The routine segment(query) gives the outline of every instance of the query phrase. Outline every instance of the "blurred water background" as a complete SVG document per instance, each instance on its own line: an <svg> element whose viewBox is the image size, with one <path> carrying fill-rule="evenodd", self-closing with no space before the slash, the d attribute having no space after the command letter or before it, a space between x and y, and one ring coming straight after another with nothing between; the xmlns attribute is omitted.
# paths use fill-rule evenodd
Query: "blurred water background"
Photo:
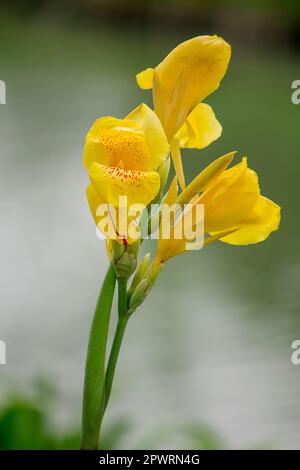
<svg viewBox="0 0 300 470"><path fill-rule="evenodd" d="M130 320L105 426L113 434L108 445L120 448L255 448L259 447L300 448L300 367L291 364L291 342L300 338L299 289L300 264L299 235L300 106L291 104L291 82L300 78L299 57L299 11L291 1L283 16L278 2L261 2L265 6L248 10L240 9L232 1L226 10L216 2L202 10L199 2L193 1L183 14L174 12L184 2L168 2L154 13L147 2L141 2L145 7L124 8L125 2L102 2L106 8L87 7L98 2L74 2L78 8L71 12L70 2L62 2L66 9L36 1L13 11L3 8L0 21L0 77L7 85L7 104L0 107L1 170L0 174L1 228L1 298L0 337L7 344L7 365L0 367L0 404L4 410L0 422L0 447L10 447L8 434L16 435L22 425L27 441L15 439L16 446L27 448L76 445L80 421L82 386L86 347L93 309L107 264L104 244L97 239L84 194L87 178L81 162L84 137L94 119L103 115L124 116L143 100L151 105L151 95L136 87L135 74L147 66L154 66L178 43L196 34L217 33L232 43L233 55L229 70L218 91L207 99L223 126L223 136L206 150L184 152L184 162L189 179L215 158L232 150L238 150L238 158L248 154L249 164L259 173L262 192L280 204L283 216L281 229L261 245L243 247L215 244L201 251L176 258L168 264L158 284L145 304ZM76 433L72 444L36 443L28 430L36 428L36 419L56 436ZM48 414L44 421L37 413ZM202 20L196 25L197 12Z"/></svg>

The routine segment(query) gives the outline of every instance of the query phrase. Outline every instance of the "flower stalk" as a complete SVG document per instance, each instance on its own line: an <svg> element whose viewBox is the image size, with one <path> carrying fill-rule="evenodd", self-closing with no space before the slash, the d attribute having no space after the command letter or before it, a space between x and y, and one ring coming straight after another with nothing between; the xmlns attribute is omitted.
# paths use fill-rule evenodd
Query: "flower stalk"
<svg viewBox="0 0 300 470"><path fill-rule="evenodd" d="M110 318L116 279L114 267L111 264L104 279L96 307L90 333L86 361L83 397L82 428L81 449L97 449L99 437L102 412L102 398L105 382L105 357Z"/></svg>
<svg viewBox="0 0 300 470"><path fill-rule="evenodd" d="M203 149L220 137L222 128L210 106L202 101L218 88L230 62L231 46L218 36L198 36L182 43L170 52L164 60L153 69L149 68L137 75L138 84L143 89L152 89L154 110L142 103L123 119L108 116L97 119L86 136L83 161L90 179L86 192L91 212L97 227L105 236L108 256L111 263L101 289L92 324L87 352L83 399L82 438L81 449L97 449L102 422L110 397L118 359L128 321L133 312L142 305L165 265L170 259L186 251L199 249L217 240L234 245L247 245L261 242L280 226L280 207L261 194L257 174L249 167L245 158L239 163L229 168L235 152L229 153L219 158L206 167L186 186L181 154L181 148L192 148ZM143 216L149 235L158 232L157 248L153 261L147 253L138 265L137 260L142 238ZM118 285L118 320L108 360L106 366L106 355L110 316L116 281ZM170 168L170 153L177 176L173 180L164 194L164 187L167 182ZM152 216L151 204L159 204L159 210ZM165 235L165 219L168 223L169 235ZM132 275L133 279L128 290L127 285ZM183 229L186 224L188 229L190 237ZM182 188L179 195L177 180Z"/></svg>

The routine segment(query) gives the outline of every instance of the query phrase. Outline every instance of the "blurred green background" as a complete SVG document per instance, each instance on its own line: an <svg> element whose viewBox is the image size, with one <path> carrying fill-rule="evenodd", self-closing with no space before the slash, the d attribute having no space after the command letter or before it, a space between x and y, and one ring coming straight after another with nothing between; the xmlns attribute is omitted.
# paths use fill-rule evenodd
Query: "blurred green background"
<svg viewBox="0 0 300 470"><path fill-rule="evenodd" d="M86 347L92 312L107 263L104 244L97 239L84 194L87 178L81 162L84 137L94 119L103 115L124 116L143 100L151 105L151 96L136 87L135 74L147 66L154 66L178 43L195 35L217 33L232 44L233 54L229 70L218 91L207 99L223 126L223 136L206 150L185 152L184 163L189 179L213 159L232 150L238 150L238 158L248 154L249 165L258 172L263 193L282 206L282 228L261 245L236 247L219 243L199 252L176 258L167 265L160 281L143 307L131 318L120 360L114 391L104 425L103 446L107 448L300 448L300 367L291 364L291 342L300 337L299 286L300 267L299 234L300 107L291 103L291 83L300 78L300 10L298 1L151 1L60 1L33 0L25 2L1 2L0 35L0 79L7 83L7 105L0 105L1 180L1 300L0 337L7 345L7 365L0 365L0 449L78 448L79 439L82 385Z"/></svg>

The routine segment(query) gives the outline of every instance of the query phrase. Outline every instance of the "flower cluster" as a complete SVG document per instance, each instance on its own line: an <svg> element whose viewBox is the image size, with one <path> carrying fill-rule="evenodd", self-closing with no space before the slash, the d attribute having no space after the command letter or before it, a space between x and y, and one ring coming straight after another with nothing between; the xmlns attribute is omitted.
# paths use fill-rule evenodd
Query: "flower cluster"
<svg viewBox="0 0 300 470"><path fill-rule="evenodd" d="M186 186L180 148L203 149L221 136L222 128L210 106L202 101L218 88L230 62L231 46L218 36L200 36L182 43L172 50L162 62L154 68L149 68L137 74L137 83L143 89L153 89L153 110L143 103L124 118L104 117L96 120L87 135L84 150L84 164L88 172L90 183L87 189L87 197L96 225L107 237L107 251L116 269L117 276L127 278L137 271L128 293L128 308L133 311L144 299L165 262L176 255L188 250L192 242L201 247L216 240L235 245L246 245L260 242L266 239L270 233L278 228L280 221L280 206L261 195L257 174L248 167L246 156L240 162L229 168L236 152L229 153L217 159L198 174L193 181ZM149 226L151 221L149 207L152 203L161 204L155 217L159 235L156 254L151 264L148 254L138 266L136 261L142 237L139 229L142 218L148 217ZM167 209L180 206L182 211L174 211L169 223L169 237L164 237L163 222ZM178 236L178 225L187 220L193 236L188 239L184 235ZM176 174L167 191L164 191L170 167L170 154ZM116 237L107 236L107 227L110 223ZM137 230L128 231L129 224L133 224ZM135 205L143 208L139 211L131 209ZM126 217L125 225L121 216L125 211ZM201 212L197 210L199 204L204 208Z"/></svg>

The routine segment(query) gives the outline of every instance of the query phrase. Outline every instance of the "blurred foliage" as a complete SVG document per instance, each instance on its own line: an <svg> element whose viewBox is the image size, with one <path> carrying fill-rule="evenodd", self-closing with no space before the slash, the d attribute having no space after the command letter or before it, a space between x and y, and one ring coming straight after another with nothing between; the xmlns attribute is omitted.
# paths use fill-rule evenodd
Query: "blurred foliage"
<svg viewBox="0 0 300 470"><path fill-rule="evenodd" d="M12 2L9 0L2 0L2 5L20 14L34 14L41 11L51 12L55 11L61 15L70 14L75 15L85 13L92 17L96 14L103 17L111 15L118 16L124 16L124 20L130 16L134 19L135 17L144 18L156 16L167 13L169 18L180 13L183 17L195 14L199 16L204 16L208 14L214 14L229 9L241 10L245 9L249 11L258 10L271 12L275 10L283 11L286 13L293 14L300 11L300 2L296 0L254 0L228 0L225 2L222 0L164 0L163 2L160 0L28 0L25 2L22 0L15 0Z"/></svg>
<svg viewBox="0 0 300 470"><path fill-rule="evenodd" d="M167 29L197 31L201 30L216 31L235 37L250 43L259 40L263 43L268 42L280 44L286 42L295 47L300 47L300 0L259 0L245 1L230 0L226 2L219 0L160 0L40 0L16 0L12 2L8 0L2 0L2 8L24 19L42 17L55 22L76 22L95 26L97 28L110 23L115 27L126 28L150 26L164 31Z"/></svg>
<svg viewBox="0 0 300 470"><path fill-rule="evenodd" d="M56 393L51 385L43 380L38 379L34 385L34 391L32 396L22 394L14 391L9 393L7 400L3 402L0 411L0 449L12 450L14 449L23 450L66 449L79 449L80 435L78 431L71 431L64 434L56 432L51 425L51 415L50 408L56 397Z"/></svg>
<svg viewBox="0 0 300 470"><path fill-rule="evenodd" d="M0 409L0 450L77 450L80 446L80 432L77 425L73 430L63 432L56 429L51 422L50 404L55 401L55 391L47 382L42 382L35 384L33 396L13 392L9 394L9 398ZM205 424L195 422L180 427L178 439L182 443L179 448L191 450L217 450L229 448L227 444L219 433L211 427ZM102 440L101 449L106 450L124 448L123 443L127 435L132 429L132 424L127 417L122 416L116 421L111 423L105 430ZM167 435L176 433L176 429L164 426L161 422L159 426L155 426L142 438L137 439L134 448L141 449L147 449L164 448L164 441ZM262 449L273 447L268 443L261 443L251 448Z"/></svg>
<svg viewBox="0 0 300 470"><path fill-rule="evenodd" d="M31 396L10 391L8 399L0 406L0 450L65 450L80 449L80 432L77 425L73 430L63 432L51 423L51 404L55 405L56 394L53 387L48 383L39 379L34 385L34 391ZM227 448L219 434L209 426L196 423L192 423L181 428L179 439L185 443L185 447L191 450L196 449L200 450L221 449ZM107 450L120 448L125 438L132 429L132 424L127 417L121 416L118 420L105 427L101 448ZM159 428L155 426L143 439L137 439L136 448L162 448L166 436L175 431L160 424Z"/></svg>

